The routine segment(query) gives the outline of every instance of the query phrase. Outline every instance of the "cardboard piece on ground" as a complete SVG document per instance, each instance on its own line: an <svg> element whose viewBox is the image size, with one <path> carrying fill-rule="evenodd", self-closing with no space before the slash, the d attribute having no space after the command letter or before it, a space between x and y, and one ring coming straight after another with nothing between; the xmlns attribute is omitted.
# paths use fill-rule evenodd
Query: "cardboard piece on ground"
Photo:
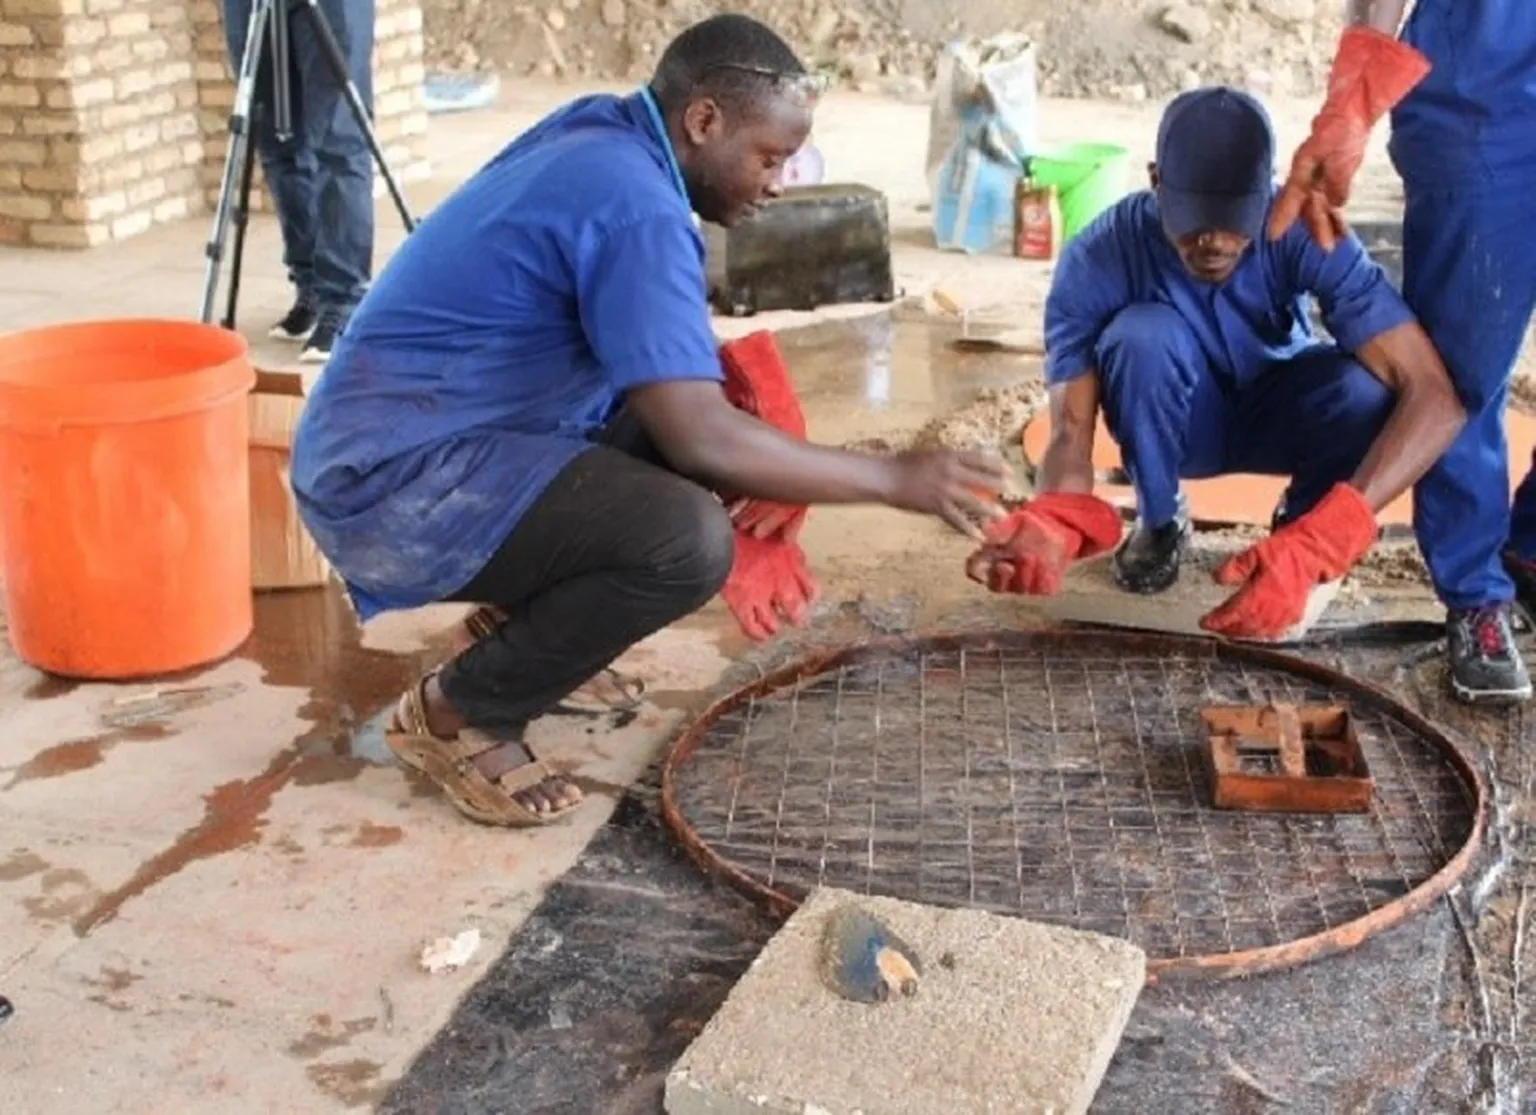
<svg viewBox="0 0 1536 1115"><path fill-rule="evenodd" d="M767 946L669 1076L665 1096L668 1115L905 1115L965 1115L1009 1111L1078 1115L1088 1110L1145 981L1145 955L1129 942L972 910L948 910L822 887L812 894ZM818 969L823 925L830 911L851 903L880 919L916 950L924 968L916 997L879 1005L849 1002L825 988Z"/></svg>
<svg viewBox="0 0 1536 1115"><path fill-rule="evenodd" d="M1182 484L1194 521L1203 525L1245 524L1267 526L1287 483L1287 478L1242 474L1235 474L1211 479L1186 481ZM1531 466L1536 443L1536 418L1511 409L1505 413L1511 476L1517 483ZM1023 454L1028 465L1038 468L1050 439L1050 414L1042 410L1026 425L1023 435ZM1097 473L1112 473L1123 469L1119 448L1111 436L1100 415L1093 449L1093 464ZM1096 493L1118 507L1135 508L1134 490L1127 484L1105 481L1096 484ZM1384 525L1411 526L1412 498L1409 492L1384 509L1378 520Z"/></svg>

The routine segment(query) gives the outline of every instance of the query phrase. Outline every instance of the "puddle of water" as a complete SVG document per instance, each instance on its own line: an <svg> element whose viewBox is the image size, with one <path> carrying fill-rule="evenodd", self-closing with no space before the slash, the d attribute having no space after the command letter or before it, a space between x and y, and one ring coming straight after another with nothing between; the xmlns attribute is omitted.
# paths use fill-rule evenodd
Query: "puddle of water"
<svg viewBox="0 0 1536 1115"><path fill-rule="evenodd" d="M256 602L256 630L239 655L260 664L266 684L309 689L311 697L300 712L312 725L296 739L276 749L265 769L251 778L224 783L206 795L203 818L157 855L144 862L125 884L100 898L74 921L75 932L82 937L115 918L123 905L193 863L257 843L273 796L289 784L310 785L354 778L366 764L351 753L358 728L390 706L408 684L426 668L429 654L393 654L362 648L358 624L339 585L324 588L258 595Z"/></svg>
<svg viewBox="0 0 1536 1115"><path fill-rule="evenodd" d="M380 765L392 765L394 760L384 741L384 735L395 708L395 702L391 701L356 729L346 741L349 755L362 761Z"/></svg>
<svg viewBox="0 0 1536 1115"><path fill-rule="evenodd" d="M1038 370L1038 358L1003 354L961 353L950 346L959 335L958 327L923 321L899 320L888 314L819 325L780 335L779 342L807 415L810 438L833 445L919 427L930 419L971 401L982 389L1012 386Z"/></svg>

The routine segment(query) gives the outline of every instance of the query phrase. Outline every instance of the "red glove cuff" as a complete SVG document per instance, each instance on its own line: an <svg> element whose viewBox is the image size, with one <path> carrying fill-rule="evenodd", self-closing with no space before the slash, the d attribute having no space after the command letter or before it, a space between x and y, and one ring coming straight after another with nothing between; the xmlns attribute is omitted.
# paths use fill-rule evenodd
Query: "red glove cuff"
<svg viewBox="0 0 1536 1115"><path fill-rule="evenodd" d="M1334 486L1313 508L1281 531L1303 533L1312 541L1312 549L1317 558L1322 581L1332 581L1345 575L1369 550L1376 541L1379 531L1374 513L1359 491L1347 483L1339 483Z"/></svg>
<svg viewBox="0 0 1536 1115"><path fill-rule="evenodd" d="M987 528L984 539L988 544L1005 547L1017 532L1021 521L1031 518L1044 520L1064 536L1067 557L1071 560L1084 560L1112 550L1121 541L1122 521L1117 511L1105 501L1090 494L1050 492L1037 497Z"/></svg>
<svg viewBox="0 0 1536 1115"><path fill-rule="evenodd" d="M1431 66L1427 59L1414 48L1392 36L1366 26L1355 25L1346 28L1341 37L1330 74L1328 93L1322 113L1339 112L1357 118L1368 130L1384 115L1397 104L1430 72Z"/></svg>
<svg viewBox="0 0 1536 1115"><path fill-rule="evenodd" d="M806 421L786 365L772 332L761 330L741 338L723 343L718 349L725 381L722 389L731 405L792 436L803 440L806 435Z"/></svg>

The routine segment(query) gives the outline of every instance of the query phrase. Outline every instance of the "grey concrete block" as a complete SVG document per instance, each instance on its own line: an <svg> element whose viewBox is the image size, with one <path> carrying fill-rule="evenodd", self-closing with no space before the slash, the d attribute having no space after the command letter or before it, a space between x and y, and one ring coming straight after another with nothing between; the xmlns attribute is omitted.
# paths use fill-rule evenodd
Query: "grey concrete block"
<svg viewBox="0 0 1536 1115"><path fill-rule="evenodd" d="M671 1115L1074 1115L1087 1112L1145 981L1145 954L1129 942L970 910L945 910L825 888L814 892L767 946L672 1072L666 1086L666 1110ZM925 971L916 997L876 1006L849 1002L828 991L817 972L822 929L829 911L852 902L886 922L919 952Z"/></svg>

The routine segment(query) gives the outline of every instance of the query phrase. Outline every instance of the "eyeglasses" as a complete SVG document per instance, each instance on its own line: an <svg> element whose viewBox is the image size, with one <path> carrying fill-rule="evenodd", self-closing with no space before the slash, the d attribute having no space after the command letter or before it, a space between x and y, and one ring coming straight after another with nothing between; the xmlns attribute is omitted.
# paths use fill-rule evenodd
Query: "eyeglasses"
<svg viewBox="0 0 1536 1115"><path fill-rule="evenodd" d="M806 72L792 73L753 65L733 63L716 63L704 69L699 78L700 83L712 73L724 70L747 74L761 78L772 84L777 92L809 100L817 99L826 93L830 83L828 75L817 72Z"/></svg>

